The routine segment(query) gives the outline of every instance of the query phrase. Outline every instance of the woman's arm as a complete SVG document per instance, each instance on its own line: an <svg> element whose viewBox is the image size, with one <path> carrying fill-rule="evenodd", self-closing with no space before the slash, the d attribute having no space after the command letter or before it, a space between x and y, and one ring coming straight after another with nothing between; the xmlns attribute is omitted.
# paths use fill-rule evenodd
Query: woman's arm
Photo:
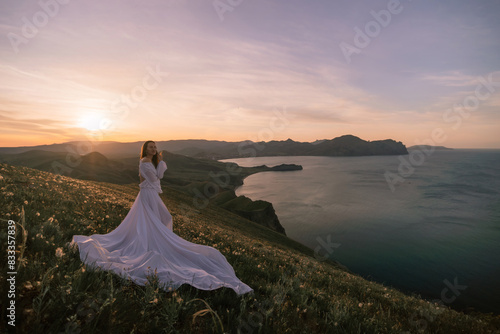
<svg viewBox="0 0 500 334"><path fill-rule="evenodd" d="M164 173L167 169L167 166L164 160L160 161L158 165L156 170L157 174L157 176L159 179L163 178Z"/></svg>
<svg viewBox="0 0 500 334"><path fill-rule="evenodd" d="M141 176L143 176L145 180L146 180L151 183L153 183L159 179L159 178L153 164L149 163L142 163L141 162L140 167Z"/></svg>

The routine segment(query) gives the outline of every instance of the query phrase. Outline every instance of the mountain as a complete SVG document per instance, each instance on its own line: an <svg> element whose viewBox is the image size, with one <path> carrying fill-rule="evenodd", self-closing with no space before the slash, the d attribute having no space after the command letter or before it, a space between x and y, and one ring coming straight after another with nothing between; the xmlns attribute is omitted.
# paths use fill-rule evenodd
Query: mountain
<svg viewBox="0 0 500 334"><path fill-rule="evenodd" d="M123 184L131 183L136 181L138 177L137 167L134 172L131 166L120 161L110 160L101 153L94 152L81 156L75 154L60 152L37 150L31 150L20 153L0 154L0 162L8 163L13 165L24 166L86 180L91 180Z"/></svg>
<svg viewBox="0 0 500 334"><path fill-rule="evenodd" d="M5 226L0 232L1 243L7 248L10 231L16 231L14 269L9 267L7 250L3 252L0 270L5 274L2 285L7 303L1 313L5 321L0 322L0 332L7 332L10 302L15 302L15 329L21 333L157 333L161 332L180 333L388 333L498 333L500 317L489 314L457 312L444 303L426 300L414 294L409 295L391 287L362 278L334 261L324 258L327 249L313 250L285 236L212 204L202 208L194 207L192 196L166 186L160 197L173 215L173 232L188 241L213 247L219 250L233 267L238 278L254 289L254 295L236 296L233 290L226 288L209 291L198 290L186 284L173 291L162 290L153 269L146 285L140 286L107 271L94 269L82 264L78 250L68 245L74 235L106 234L116 229L130 210L139 190L136 185L120 185L102 182L80 180L29 168L0 163L0 205ZM8 297L9 282L14 276L15 282L15 297Z"/></svg>
<svg viewBox="0 0 500 334"><path fill-rule="evenodd" d="M331 140L326 140L315 145L315 148L310 151L307 155L343 156L356 156L379 155L394 155L409 154L405 147L401 142L397 142L391 139L374 141L365 141L355 136L349 135L338 137Z"/></svg>
<svg viewBox="0 0 500 334"><path fill-rule="evenodd" d="M438 150L452 150L454 149L442 146L423 145L415 145L407 148L409 151L412 150L421 150L428 151L433 150L431 151Z"/></svg>
<svg viewBox="0 0 500 334"><path fill-rule="evenodd" d="M406 147L401 143L390 139L374 141L366 141L352 135L345 135L329 140L319 140L311 143L305 142L297 142L290 139L283 141L255 142L249 141L233 142L201 140L182 140L156 141L157 148L186 156L219 160L232 158L266 156L352 156L375 155L395 155L408 154ZM143 142L120 143L110 141L96 142L71 142L59 144L25 147L6 147L0 148L0 154L5 153L9 154L26 152L32 150L40 150L55 152L65 152L69 154L76 154L83 155L93 152L98 152L109 158L130 157L137 157L141 149Z"/></svg>
<svg viewBox="0 0 500 334"><path fill-rule="evenodd" d="M236 198L235 191L236 187L242 185L245 177L258 172L269 171L283 172L302 170L301 166L284 164L272 167L265 166L247 167L240 167L235 164L206 159L199 159L163 151L163 156L169 168L161 181L162 186L169 186L190 195L204 205L214 201L220 206L280 233L285 234L285 230L280 223L271 203L262 201L258 202L258 206L248 204L254 202L249 199L239 199L226 204L220 199L225 198L229 201ZM65 153L36 150L15 154L0 154L0 162L8 163L13 165L30 167L83 180L89 180L106 182L118 184L133 184L137 186L139 182L138 168L139 164L139 157L110 159L98 152L94 152L81 156ZM217 197L220 193L233 194L229 197Z"/></svg>

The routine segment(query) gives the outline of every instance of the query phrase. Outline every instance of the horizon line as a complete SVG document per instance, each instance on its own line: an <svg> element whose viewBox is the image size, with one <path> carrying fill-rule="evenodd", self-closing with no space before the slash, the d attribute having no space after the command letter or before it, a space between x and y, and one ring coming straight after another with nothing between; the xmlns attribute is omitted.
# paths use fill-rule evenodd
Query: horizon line
<svg viewBox="0 0 500 334"><path fill-rule="evenodd" d="M353 136L368 142L388 140L393 140L397 142L399 141L391 138L375 140L365 140L357 136L348 134L349 135L343 135L329 139L317 139L313 141L300 141L294 140L290 138L283 140L258 141L256 142L248 139L244 140L238 140L232 141L216 139L195 138L183 139L153 140L156 142L179 141L210 141L231 143L250 142L260 143L263 142L267 143L275 141L275 142L286 141L290 140L299 143L313 143L319 141L323 141L332 140L336 138L347 136ZM40 146L44 146L61 145L73 143L84 142L88 141L88 142L128 144L136 143L140 142L144 142L147 140L141 141L142 140L134 141L127 141L105 140L101 141L97 140L93 141L89 140L72 140L64 142L47 144L30 145L16 146L0 146L0 148L35 148ZM403 143L406 148L417 146L427 146L442 147L455 150L477 149L478 150L499 150L500 147L451 147L440 145L413 145L407 146Z"/></svg>

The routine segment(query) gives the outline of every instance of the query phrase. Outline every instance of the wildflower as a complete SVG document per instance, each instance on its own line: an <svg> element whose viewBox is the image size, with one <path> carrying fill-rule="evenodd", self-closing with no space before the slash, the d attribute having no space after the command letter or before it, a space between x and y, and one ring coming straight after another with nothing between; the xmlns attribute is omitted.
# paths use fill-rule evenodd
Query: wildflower
<svg viewBox="0 0 500 334"><path fill-rule="evenodd" d="M361 308L363 305L363 303L359 303L358 306Z"/></svg>
<svg viewBox="0 0 500 334"><path fill-rule="evenodd" d="M27 199L26 201L25 199L24 204L27 205L28 203Z"/></svg>
<svg viewBox="0 0 500 334"><path fill-rule="evenodd" d="M156 298L153 300L149 302L155 304L158 303L158 299Z"/></svg>
<svg viewBox="0 0 500 334"><path fill-rule="evenodd" d="M40 213L38 212L36 212L36 216L40 216Z"/></svg>
<svg viewBox="0 0 500 334"><path fill-rule="evenodd" d="M56 257L60 258L64 256L65 254L62 248L63 247L59 247L57 248L55 253Z"/></svg>
<svg viewBox="0 0 500 334"><path fill-rule="evenodd" d="M33 286L31 282L29 281L28 281L24 284L24 288L28 289L29 290L33 289Z"/></svg>

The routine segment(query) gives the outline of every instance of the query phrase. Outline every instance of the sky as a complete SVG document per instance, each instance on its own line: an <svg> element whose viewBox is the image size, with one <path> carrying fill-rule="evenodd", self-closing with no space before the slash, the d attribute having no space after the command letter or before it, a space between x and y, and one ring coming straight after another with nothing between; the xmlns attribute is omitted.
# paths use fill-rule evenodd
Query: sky
<svg viewBox="0 0 500 334"><path fill-rule="evenodd" d="M200 139L234 141L250 140L261 141L292 139L296 141L309 142L351 134L366 140L394 139L407 145L431 144L457 148L500 148L500 1L346 0L150 0L146 1L128 0L1 0L0 8L0 147L41 145L79 140L132 142L149 140Z"/></svg>

